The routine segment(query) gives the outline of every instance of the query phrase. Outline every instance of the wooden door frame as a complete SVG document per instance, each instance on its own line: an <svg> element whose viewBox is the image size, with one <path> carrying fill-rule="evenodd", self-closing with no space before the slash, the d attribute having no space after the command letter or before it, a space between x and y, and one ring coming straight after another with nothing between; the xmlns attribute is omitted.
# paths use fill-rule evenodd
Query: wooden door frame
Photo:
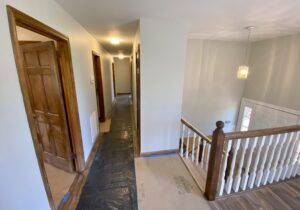
<svg viewBox="0 0 300 210"><path fill-rule="evenodd" d="M92 51L93 65L94 69L95 85L99 86L94 88L98 88L99 91L97 92L96 90L96 94L99 93L99 94L100 95L96 96L97 104L99 110L98 111L98 118L100 122L105 122L106 117L105 116L105 108L104 99L103 84L103 80L101 68L101 58L99 54L94 51ZM97 59L97 61L94 60ZM95 63L96 62L98 63Z"/></svg>
<svg viewBox="0 0 300 210"><path fill-rule="evenodd" d="M133 56L131 56L130 59L130 77L131 91L130 91L132 98L133 96Z"/></svg>
<svg viewBox="0 0 300 210"><path fill-rule="evenodd" d="M136 111L137 111L136 115L137 133L138 146L139 154L141 151L141 100L140 93L141 95L140 86L140 76L141 72L140 63L140 44L138 44L137 49L135 56L136 72L136 100L137 101L139 101L139 104L136 102L137 103L137 106ZM139 72L137 70L138 68Z"/></svg>
<svg viewBox="0 0 300 210"><path fill-rule="evenodd" d="M26 82L23 67L23 58L21 50L19 46L16 27L19 26L48 37L56 41L57 43L58 50L63 61L61 65L64 71L61 71L62 87L66 109L66 113L70 132L71 144L73 151L76 156L75 163L75 168L78 173L85 169L85 165L83 148L77 101L71 56L70 45L68 37L35 19L10 6L7 6L7 11L13 49L16 65L24 103L28 121L36 154L42 178L51 209L57 209L54 203L50 189L43 161L43 154L39 144L38 137L34 124L33 115L29 99L29 94L26 88Z"/></svg>
<svg viewBox="0 0 300 210"><path fill-rule="evenodd" d="M116 90L115 74L114 62L112 62L112 69L113 83L114 93L114 97L115 99L117 95Z"/></svg>

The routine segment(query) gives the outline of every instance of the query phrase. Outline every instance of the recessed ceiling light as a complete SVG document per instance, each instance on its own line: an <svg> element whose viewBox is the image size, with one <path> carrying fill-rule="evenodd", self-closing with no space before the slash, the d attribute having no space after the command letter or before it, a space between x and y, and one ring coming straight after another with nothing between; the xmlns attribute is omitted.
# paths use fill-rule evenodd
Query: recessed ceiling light
<svg viewBox="0 0 300 210"><path fill-rule="evenodd" d="M119 54L118 57L120 59L124 59L124 55L123 54Z"/></svg>
<svg viewBox="0 0 300 210"><path fill-rule="evenodd" d="M109 41L113 44L116 45L120 44L120 39L116 38L113 38Z"/></svg>

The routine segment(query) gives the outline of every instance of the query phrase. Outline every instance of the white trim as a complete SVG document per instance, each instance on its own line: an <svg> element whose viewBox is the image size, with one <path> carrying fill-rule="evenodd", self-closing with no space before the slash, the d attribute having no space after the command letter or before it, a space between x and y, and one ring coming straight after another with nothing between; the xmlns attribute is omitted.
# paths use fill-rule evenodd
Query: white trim
<svg viewBox="0 0 300 210"><path fill-rule="evenodd" d="M268 107L278 110L293 114L300 116L300 111L295 110L284 107L279 106L263 102L254 100L253 99L243 98L242 97L242 102L245 101L251 102L253 103L267 107Z"/></svg>
<svg viewBox="0 0 300 210"><path fill-rule="evenodd" d="M259 105L270 108L272 108L272 109L284 112L295 115L299 116L298 117L298 123L296 124L300 124L300 111L295 110L284 107L279 106L271 104L264 102L251 99L245 98L243 97L241 101L241 103L239 111L237 124L236 129L239 129L240 131L241 125L244 109L245 105L246 107L247 102L252 104Z"/></svg>

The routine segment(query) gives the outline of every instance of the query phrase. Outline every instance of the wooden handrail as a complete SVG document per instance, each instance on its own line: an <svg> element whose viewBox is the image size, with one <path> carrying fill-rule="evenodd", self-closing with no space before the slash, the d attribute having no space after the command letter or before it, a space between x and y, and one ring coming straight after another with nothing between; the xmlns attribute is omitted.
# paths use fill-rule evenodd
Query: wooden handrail
<svg viewBox="0 0 300 210"><path fill-rule="evenodd" d="M225 133L225 140L231 140L240 139L257 137L273 135L284 133L287 133L296 131L300 131L300 125L294 125L292 126L278 127L276 128L262 129L246 131L234 132Z"/></svg>
<svg viewBox="0 0 300 210"><path fill-rule="evenodd" d="M215 199L217 195L217 190L219 182L221 179L224 188L225 179L226 181L229 175L232 183L232 178L234 174L232 172L235 167L235 164L237 155L238 147L228 146L229 145L233 145L233 141L228 141L229 140L233 140L240 139L244 140L249 139L245 142L248 142L250 138L265 136L263 139L267 136L282 134L296 132L299 137L300 125L297 125L281 127L265 129L254 130L241 132L236 132L224 133L223 129L225 124L221 121L216 122L216 128L214 131L212 136L211 147L208 165L207 176L205 190L205 194L208 200L210 201ZM247 183L241 183L243 166L246 152L248 143L245 143L244 146L241 146L241 161L239 162L238 175L239 180L237 186L235 186L235 193L240 185L245 187ZM202 139L210 139L200 132L199 132L191 125L185 121L186 120L181 119L182 123L183 123L192 130L196 132L200 137L206 137ZM261 159L265 162L261 165L264 166L267 159L268 150L271 143L269 142L266 147L267 149L263 155L263 159ZM273 147L271 158L267 164L266 169L270 172L271 165L275 150ZM247 174L249 177L249 170L251 162L248 161L246 165ZM287 146L294 136L292 134L288 140L283 140L283 142L287 141ZM222 157L226 157L226 165L222 165ZM226 139L227 141L227 149L224 154L224 147ZM222 170L223 177L220 179L219 175L221 170ZM292 157L291 155L287 157L290 163ZM259 171L261 174L264 169L260 167ZM283 162L281 162L281 170L283 170ZM286 157L287 152L286 148L284 153ZM261 184L262 178L262 174L259 181ZM295 146L293 143L292 150L293 150ZM287 139L287 134L286 136L282 139ZM278 135L275 139L279 140ZM280 144L280 148L284 145ZM252 155L254 147L252 147ZM260 147L259 154L261 149L263 147ZM260 160L258 157L256 160ZM260 145L264 145L263 143ZM243 177L244 180L244 174Z"/></svg>
<svg viewBox="0 0 300 210"><path fill-rule="evenodd" d="M210 145L212 141L212 140L196 128L185 120L186 119L181 118L181 122L187 126L189 128L203 139L209 143Z"/></svg>

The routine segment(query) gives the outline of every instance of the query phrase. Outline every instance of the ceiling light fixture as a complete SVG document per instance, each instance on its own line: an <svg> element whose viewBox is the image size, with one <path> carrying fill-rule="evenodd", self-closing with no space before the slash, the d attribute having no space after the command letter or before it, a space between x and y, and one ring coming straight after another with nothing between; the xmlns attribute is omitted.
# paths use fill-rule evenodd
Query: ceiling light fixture
<svg viewBox="0 0 300 210"><path fill-rule="evenodd" d="M116 45L120 44L120 39L116 38L113 38L110 40L111 44Z"/></svg>
<svg viewBox="0 0 300 210"><path fill-rule="evenodd" d="M118 55L119 60L120 59L124 59L124 55L123 54L119 54L121 55Z"/></svg>
<svg viewBox="0 0 300 210"><path fill-rule="evenodd" d="M247 29L245 30L248 30L248 38L247 45L245 53L245 58L244 65L240 65L238 69L237 76L240 79L247 79L249 72L249 65L247 65L248 63L248 58L247 60L249 48L250 42L251 31L254 29L254 26L249 26L245 28Z"/></svg>

